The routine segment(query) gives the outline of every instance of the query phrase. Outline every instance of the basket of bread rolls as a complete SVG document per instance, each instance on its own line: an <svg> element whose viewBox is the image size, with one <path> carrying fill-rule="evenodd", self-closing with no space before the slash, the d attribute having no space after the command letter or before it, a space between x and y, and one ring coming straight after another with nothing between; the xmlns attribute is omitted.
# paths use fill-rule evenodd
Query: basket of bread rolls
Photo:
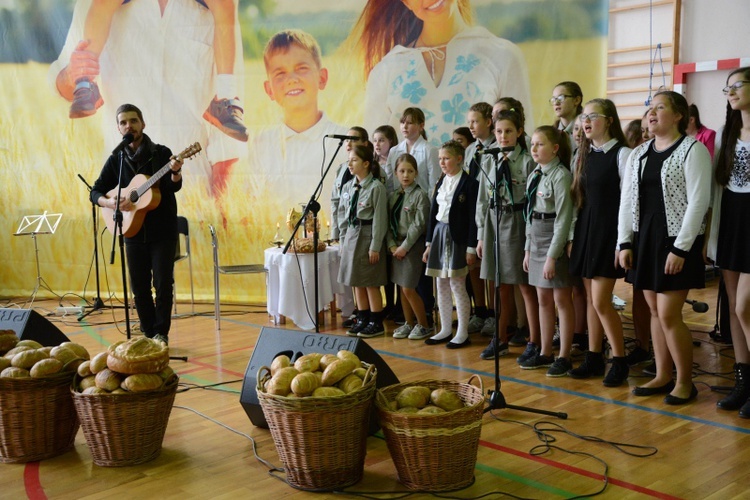
<svg viewBox="0 0 750 500"><path fill-rule="evenodd" d="M164 342L142 337L116 343L79 366L71 390L76 410L94 463L99 466L112 467L134 465L153 460L159 455L175 396L179 378L169 365L169 348Z"/></svg>
<svg viewBox="0 0 750 500"><path fill-rule="evenodd" d="M280 458L283 463L287 482L295 488L305 490L322 490L339 489L357 483L362 478L366 452L366 444L371 406L375 391L377 371L375 366L361 361L353 351L341 350L334 354L309 353L298 358L293 362L284 354L274 357L270 367L261 367L258 374L257 395Z"/></svg>
<svg viewBox="0 0 750 500"><path fill-rule="evenodd" d="M413 490L424 491L451 491L467 487L473 483L485 400L482 379L473 374L465 383L455 381L430 379L387 386L377 391L375 402L382 430L401 483Z"/></svg>
<svg viewBox="0 0 750 500"><path fill-rule="evenodd" d="M37 461L57 456L72 448L79 428L79 423L69 389L78 365L88 359L89 354L83 346L70 342L55 346L43 346L35 340L20 340L13 330L0 330L0 462L17 463Z"/></svg>

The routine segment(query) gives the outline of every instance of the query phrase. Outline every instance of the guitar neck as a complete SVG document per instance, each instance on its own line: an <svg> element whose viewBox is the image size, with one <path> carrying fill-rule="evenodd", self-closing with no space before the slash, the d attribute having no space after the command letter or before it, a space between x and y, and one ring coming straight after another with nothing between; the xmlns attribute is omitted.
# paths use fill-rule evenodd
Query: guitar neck
<svg viewBox="0 0 750 500"><path fill-rule="evenodd" d="M161 178L171 170L170 168L171 160L169 162L148 179L148 181L141 185L137 190L138 196L139 198L146 192L156 184Z"/></svg>
<svg viewBox="0 0 750 500"><path fill-rule="evenodd" d="M145 193L155 185L164 175L170 172L170 168L172 159L164 166L148 179L145 183L138 187L136 191L139 199ZM200 143L196 142L191 145L178 154L174 159L181 162L188 158L190 158L202 150Z"/></svg>

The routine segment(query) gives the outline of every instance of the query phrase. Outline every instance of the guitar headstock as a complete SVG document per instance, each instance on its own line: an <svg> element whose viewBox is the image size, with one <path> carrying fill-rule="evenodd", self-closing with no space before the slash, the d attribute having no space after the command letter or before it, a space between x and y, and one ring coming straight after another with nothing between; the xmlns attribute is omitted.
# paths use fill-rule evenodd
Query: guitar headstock
<svg viewBox="0 0 750 500"><path fill-rule="evenodd" d="M175 158L180 161L190 158L200 152L202 149L201 145L197 141L186 148L178 154Z"/></svg>

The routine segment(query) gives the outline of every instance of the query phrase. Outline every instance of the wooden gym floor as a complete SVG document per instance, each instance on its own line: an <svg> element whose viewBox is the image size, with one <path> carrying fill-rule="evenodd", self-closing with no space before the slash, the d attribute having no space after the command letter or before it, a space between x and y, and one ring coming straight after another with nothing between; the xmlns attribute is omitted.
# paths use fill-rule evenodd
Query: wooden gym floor
<svg viewBox="0 0 750 500"><path fill-rule="evenodd" d="M721 395L710 388L732 384L732 348L714 343L708 334L715 324L715 280L706 290L691 292L690 299L706 301L712 308L702 315L685 306L686 319L693 332L697 401L681 407L666 406L660 396L637 398L629 390L645 380L639 369L632 370L628 387L605 388L598 379L547 378L544 370L520 371L514 360L523 348L516 348L500 362L501 391L508 403L567 413L567 420L507 409L484 415L474 485L448 496L467 499L498 491L525 498L569 498L579 495L593 495L604 488L602 498L667 498L712 499L749 498L750 422L715 407ZM171 356L188 356L188 362L172 361L173 368L180 374L182 386L175 400L160 457L149 463L132 467L105 468L94 465L82 431L78 433L74 449L56 458L30 464L0 464L0 490L5 498L59 499L112 498L335 498L340 494L316 494L299 491L274 478L254 454L274 465L281 466L269 431L254 427L238 402L242 379L261 328L272 327L263 306L223 305L222 331L215 332L211 304L195 304L196 315L189 314L190 304L180 303L170 336ZM466 381L473 373L480 376L486 390L494 387L494 362L478 359L488 340L475 333L471 347L452 351L442 346L426 346L421 341L395 340L389 335L367 341L403 382L434 378ZM123 309L105 309L91 315L81 324L73 317L48 316L72 341L85 345L93 355L125 336ZM403 491L381 433L368 437L364 479L346 490L352 492L382 492ZM56 309L57 300L35 301L34 308L43 315ZM630 291L620 284L614 292L629 302L623 314L630 315ZM323 332L344 335L339 318L335 325L326 324ZM543 439L554 439L546 453L538 453ZM412 498L428 498L425 493Z"/></svg>

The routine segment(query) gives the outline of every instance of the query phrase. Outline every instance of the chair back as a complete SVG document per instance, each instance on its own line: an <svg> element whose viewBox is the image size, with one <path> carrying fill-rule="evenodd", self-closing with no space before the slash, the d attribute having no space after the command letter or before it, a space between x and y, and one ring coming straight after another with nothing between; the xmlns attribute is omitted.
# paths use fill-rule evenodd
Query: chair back
<svg viewBox="0 0 750 500"><path fill-rule="evenodd" d="M178 237L175 256L175 262L188 258L190 254L189 224L187 218L183 216L178 216L177 221ZM185 250L183 254L182 250L182 240L184 240L184 244Z"/></svg>

